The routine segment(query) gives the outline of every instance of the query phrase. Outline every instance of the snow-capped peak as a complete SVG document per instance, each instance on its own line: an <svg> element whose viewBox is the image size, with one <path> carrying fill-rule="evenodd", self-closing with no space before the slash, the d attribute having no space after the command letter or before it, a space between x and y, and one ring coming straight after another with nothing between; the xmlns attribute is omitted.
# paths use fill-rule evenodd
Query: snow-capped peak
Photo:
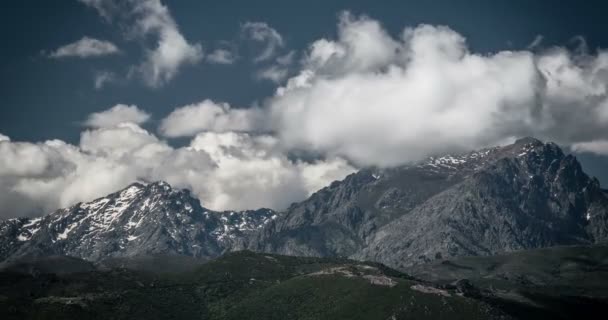
<svg viewBox="0 0 608 320"><path fill-rule="evenodd" d="M209 255L209 251L218 250L217 255L237 237L260 228L276 217L276 213L270 209L218 212L203 208L198 199L192 197L189 191L172 188L168 183L162 181L146 184L134 183L119 191L86 203L80 203L65 209L61 209L42 218L30 219L25 218L0 223L0 234L12 234L13 240L11 246L36 246L36 243L43 243L64 254L95 260L109 255L124 256L161 251L192 255Z"/></svg>

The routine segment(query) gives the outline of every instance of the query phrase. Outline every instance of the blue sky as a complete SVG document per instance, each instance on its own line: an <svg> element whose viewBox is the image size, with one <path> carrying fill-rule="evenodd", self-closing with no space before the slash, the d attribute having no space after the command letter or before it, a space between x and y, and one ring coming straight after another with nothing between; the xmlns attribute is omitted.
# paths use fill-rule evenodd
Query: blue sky
<svg viewBox="0 0 608 320"><path fill-rule="evenodd" d="M71 0L41 1L3 1L0 34L5 44L0 54L0 92L3 99L0 111L0 146L5 155L0 164L0 200L7 209L0 216L39 215L60 207L101 196L134 181L165 180L178 187L188 188L212 209L281 208L362 167L399 165L443 153L455 153L509 142L521 135L531 135L561 144L566 152L575 152L588 172L608 185L608 97L608 36L605 31L604 5L599 1L376 1L265 1ZM25 208L14 208L25 199L32 205Z"/></svg>
<svg viewBox="0 0 608 320"><path fill-rule="evenodd" d="M350 10L356 14L365 14L380 21L389 32L396 35L406 26L415 26L421 23L447 25L466 37L471 48L478 52L491 52L508 49L523 49L541 34L545 45L572 45L573 37L584 36L590 48L607 47L608 37L604 31L601 1L418 1L321 1L256 1L255 5L248 1L165 1L180 30L189 41L201 44L206 51L214 50L221 41L229 41L238 46L243 56L233 65L196 64L183 69L172 81L160 88L150 88L137 81L107 85L101 90L94 89L94 74L105 70L124 75L130 66L141 59L143 46L140 42L125 39L123 29L102 19L95 10L75 0L41 1L3 1L1 13L3 26L0 35L5 41L0 60L0 91L4 99L0 115L0 131L16 140L34 141L55 138L77 143L81 129L78 123L91 112L103 110L117 103L135 104L151 112L154 118L161 118L176 107L208 98L228 102L243 109L271 95L276 85L267 81L256 81L254 76L257 66L251 60L253 54L239 37L241 24L250 21L266 22L285 38L285 52L292 50L300 53L313 41L322 37L335 35L337 16L342 10ZM84 35L113 42L121 48L122 54L92 59L49 59L40 53L78 40Z"/></svg>

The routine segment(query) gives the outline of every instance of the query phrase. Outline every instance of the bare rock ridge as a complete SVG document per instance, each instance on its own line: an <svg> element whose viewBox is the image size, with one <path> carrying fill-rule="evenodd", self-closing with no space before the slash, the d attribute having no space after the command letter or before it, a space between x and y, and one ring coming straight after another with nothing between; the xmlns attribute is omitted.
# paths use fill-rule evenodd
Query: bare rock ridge
<svg viewBox="0 0 608 320"><path fill-rule="evenodd" d="M386 169L368 168L355 173L320 190L307 199L279 213L266 209L237 212L218 212L206 209L186 190L177 190L165 183L134 184L120 191L88 203L81 203L36 219L13 219L0 222L0 260L11 260L30 255L70 255L93 261L150 254L177 254L204 258L215 257L227 251L242 249L300 256L337 256L378 261L396 268L463 255L491 255L507 251L573 244L588 244L604 242L608 239L608 196L597 180L586 175L575 157L566 154L554 143L544 143L533 138L523 138L508 146L490 148L463 154L432 157L419 163Z"/></svg>

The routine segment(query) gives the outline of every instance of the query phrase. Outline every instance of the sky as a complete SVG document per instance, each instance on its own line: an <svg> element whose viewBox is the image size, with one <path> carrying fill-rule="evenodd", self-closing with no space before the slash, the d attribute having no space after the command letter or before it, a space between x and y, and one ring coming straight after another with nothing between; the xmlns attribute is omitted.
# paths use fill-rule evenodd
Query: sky
<svg viewBox="0 0 608 320"><path fill-rule="evenodd" d="M191 189L206 207L220 210L265 207L281 209L337 179L366 166L388 167L418 161L432 155L459 152L506 143L526 135L556 142L577 155L587 172L608 186L608 54L604 18L605 6L599 1L434 1L243 1L79 0L35 1L3 1L0 34L5 44L0 53L0 204L0 217L34 216L110 193L135 181L165 180L177 187Z"/></svg>

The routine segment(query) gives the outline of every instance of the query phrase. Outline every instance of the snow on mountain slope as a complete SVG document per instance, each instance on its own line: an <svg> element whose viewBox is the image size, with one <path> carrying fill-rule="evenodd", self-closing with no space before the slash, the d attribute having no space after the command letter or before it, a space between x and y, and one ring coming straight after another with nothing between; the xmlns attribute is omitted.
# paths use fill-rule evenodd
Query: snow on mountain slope
<svg viewBox="0 0 608 320"><path fill-rule="evenodd" d="M277 216L271 209L250 210L241 212L217 212L203 208L197 199L191 196L188 190L176 190L164 182L157 182L146 185L135 183L120 191L87 203L80 203L66 209L61 209L44 217L31 219L25 218L8 220L0 223L0 260L31 254L64 254L94 260L110 257L132 256L141 254L164 253L184 254L199 257L209 257L218 255L234 245L246 234L258 229Z"/></svg>

